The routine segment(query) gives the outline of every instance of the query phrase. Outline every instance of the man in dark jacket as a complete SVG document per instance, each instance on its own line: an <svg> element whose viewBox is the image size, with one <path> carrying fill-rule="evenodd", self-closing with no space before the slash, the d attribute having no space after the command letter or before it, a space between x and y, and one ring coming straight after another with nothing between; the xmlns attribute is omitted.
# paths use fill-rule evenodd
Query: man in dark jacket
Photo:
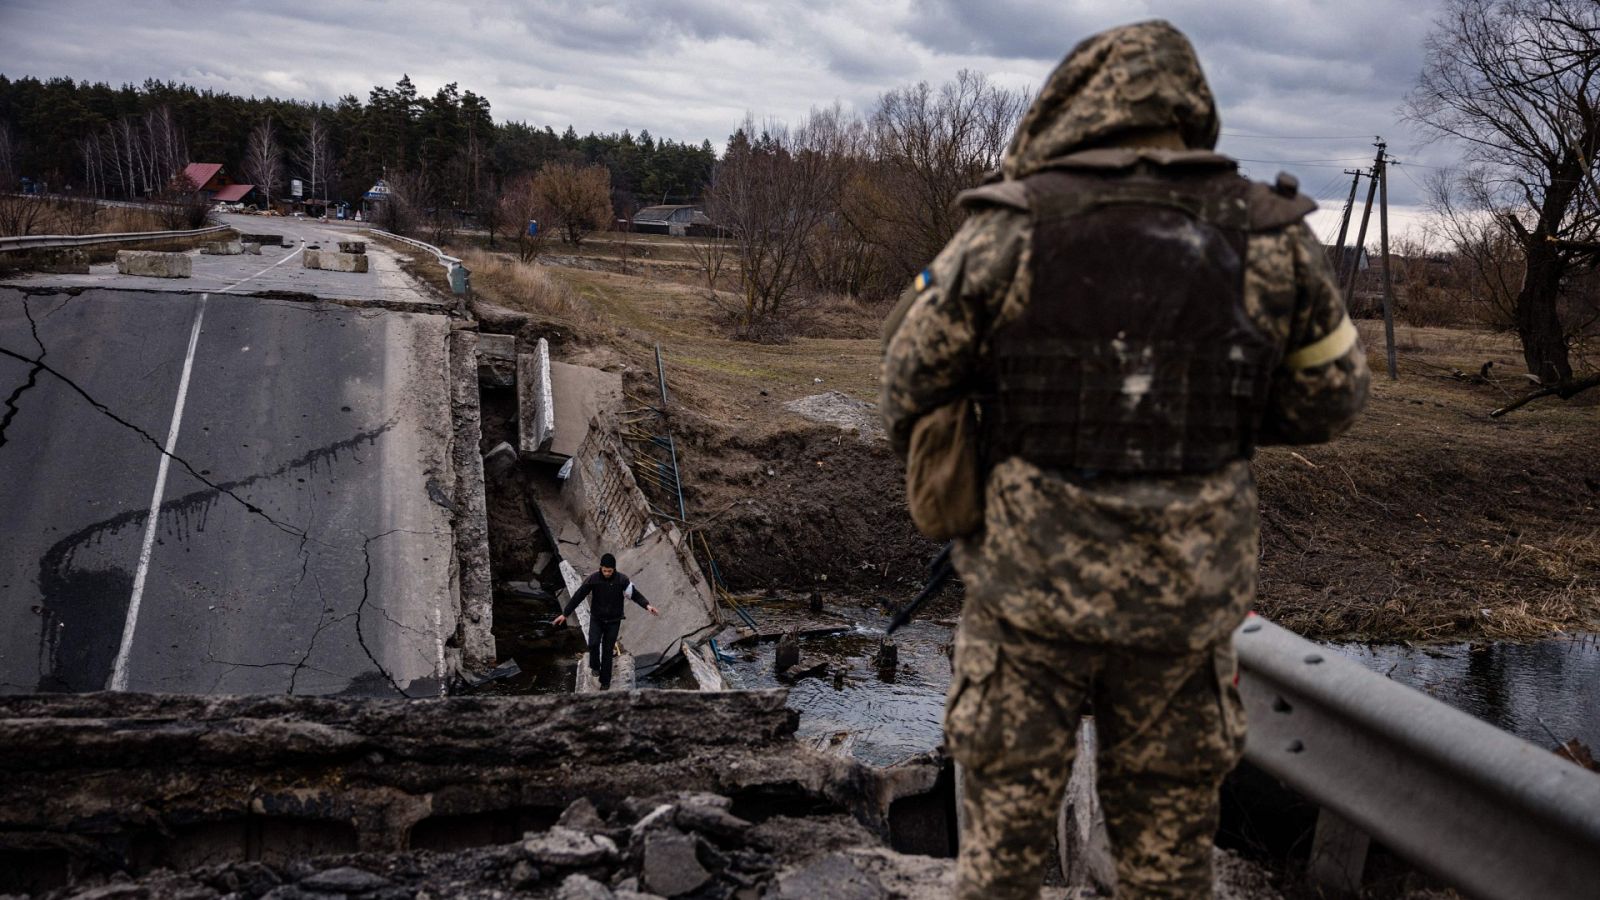
<svg viewBox="0 0 1600 900"><path fill-rule="evenodd" d="M599 571L590 575L572 597L563 611L552 623L560 627L583 600L589 597L591 605L591 619L587 637L590 671L597 675L602 689L608 689L612 675L613 651L624 615L625 602L630 599L653 615L659 615L658 611L630 581L626 576L616 571L614 555L607 553L602 556Z"/></svg>

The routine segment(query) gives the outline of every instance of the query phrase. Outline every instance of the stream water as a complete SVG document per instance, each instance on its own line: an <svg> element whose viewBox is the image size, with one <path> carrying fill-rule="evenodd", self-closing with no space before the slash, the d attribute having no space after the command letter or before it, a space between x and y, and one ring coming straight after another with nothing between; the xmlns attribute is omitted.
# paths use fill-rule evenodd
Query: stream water
<svg viewBox="0 0 1600 900"><path fill-rule="evenodd" d="M1591 634L1524 644L1505 643L1424 645L1360 644L1329 644L1369 668L1546 749L1575 737L1592 748L1600 747L1600 635Z"/></svg>
<svg viewBox="0 0 1600 900"><path fill-rule="evenodd" d="M777 642L769 641L722 649L733 660L724 667L738 687L749 689L788 687L790 694L789 705L800 712L798 739L873 765L888 765L929 750L940 744L943 704L951 673L945 649L954 635L949 625L917 619L894 635L899 664L892 670L880 671L875 661L888 617L875 607L830 604L823 614L810 614L802 602L777 602L749 608L765 633L825 624L847 629L835 635L802 637L800 663L782 677L774 672Z"/></svg>

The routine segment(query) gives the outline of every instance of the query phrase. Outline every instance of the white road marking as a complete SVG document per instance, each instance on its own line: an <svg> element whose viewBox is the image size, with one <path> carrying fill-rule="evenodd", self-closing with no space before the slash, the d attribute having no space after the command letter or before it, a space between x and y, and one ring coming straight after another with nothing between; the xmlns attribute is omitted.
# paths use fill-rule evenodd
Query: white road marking
<svg viewBox="0 0 1600 900"><path fill-rule="evenodd" d="M108 690L126 691L128 679L128 661L137 624L142 597L150 563L168 471L179 433L208 295L203 292L192 326L167 440L160 460L150 509L119 650L116 656Z"/></svg>
<svg viewBox="0 0 1600 900"><path fill-rule="evenodd" d="M260 276L295 257L305 250L305 240L301 239L300 246L292 253L252 275L216 292L221 293L226 293Z"/></svg>
<svg viewBox="0 0 1600 900"><path fill-rule="evenodd" d="M168 435L159 463L152 500L119 649L108 686L109 691L126 691L128 682L128 664L153 551L153 546L158 525L161 505L171 461L179 434L209 292L203 292L192 326ZM296 251L255 273L216 292L226 293L299 255L304 249L304 240Z"/></svg>

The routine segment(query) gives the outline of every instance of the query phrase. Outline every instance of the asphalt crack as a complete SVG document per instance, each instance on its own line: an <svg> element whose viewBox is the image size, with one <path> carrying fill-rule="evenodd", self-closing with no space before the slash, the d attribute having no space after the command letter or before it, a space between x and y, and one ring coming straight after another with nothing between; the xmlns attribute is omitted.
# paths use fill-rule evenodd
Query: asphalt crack
<svg viewBox="0 0 1600 900"><path fill-rule="evenodd" d="M79 395L95 409L122 426L134 432L155 447L157 451L182 466L191 476L213 490L226 495L237 502L250 513L260 517L279 530L297 537L303 536L305 531L279 521L260 507L250 502L228 488L210 480L181 456L168 452L161 442L140 427L116 414L107 406L97 400L73 380L42 361L42 357L32 360L8 348L0 347L0 356L6 356L36 366L38 370L53 376Z"/></svg>
<svg viewBox="0 0 1600 900"><path fill-rule="evenodd" d="M370 537L364 536L363 546L364 566L361 599L354 613L357 640L362 649L377 670L401 696L411 699L416 699L405 690L385 667L379 661L367 643L362 627L362 615L369 602L370 596L370 578L372 570L372 563L370 549L373 542L405 529L393 529ZM383 611L374 604L374 608Z"/></svg>
<svg viewBox="0 0 1600 900"><path fill-rule="evenodd" d="M29 321L33 339L39 350L39 355L32 360L26 380L9 395L5 402L6 412L0 419L0 448L7 443L6 431L20 411L19 402L22 396L37 385L38 376L43 369L43 360L48 352L38 334L38 322L33 317L27 295L22 295L22 303L24 312Z"/></svg>

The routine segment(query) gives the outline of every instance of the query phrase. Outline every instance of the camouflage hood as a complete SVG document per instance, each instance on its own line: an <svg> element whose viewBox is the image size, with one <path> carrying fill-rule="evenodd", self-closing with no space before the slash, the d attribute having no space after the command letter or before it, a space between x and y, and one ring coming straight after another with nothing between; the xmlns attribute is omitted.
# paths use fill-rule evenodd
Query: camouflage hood
<svg viewBox="0 0 1600 900"><path fill-rule="evenodd" d="M1212 149L1219 129L1214 100L1189 39L1166 21L1155 20L1109 30L1082 41L1053 72L1019 126L1001 166L1006 179L1021 178L1041 168L1047 162L1090 147L1129 130L1176 129L1190 149Z"/></svg>

